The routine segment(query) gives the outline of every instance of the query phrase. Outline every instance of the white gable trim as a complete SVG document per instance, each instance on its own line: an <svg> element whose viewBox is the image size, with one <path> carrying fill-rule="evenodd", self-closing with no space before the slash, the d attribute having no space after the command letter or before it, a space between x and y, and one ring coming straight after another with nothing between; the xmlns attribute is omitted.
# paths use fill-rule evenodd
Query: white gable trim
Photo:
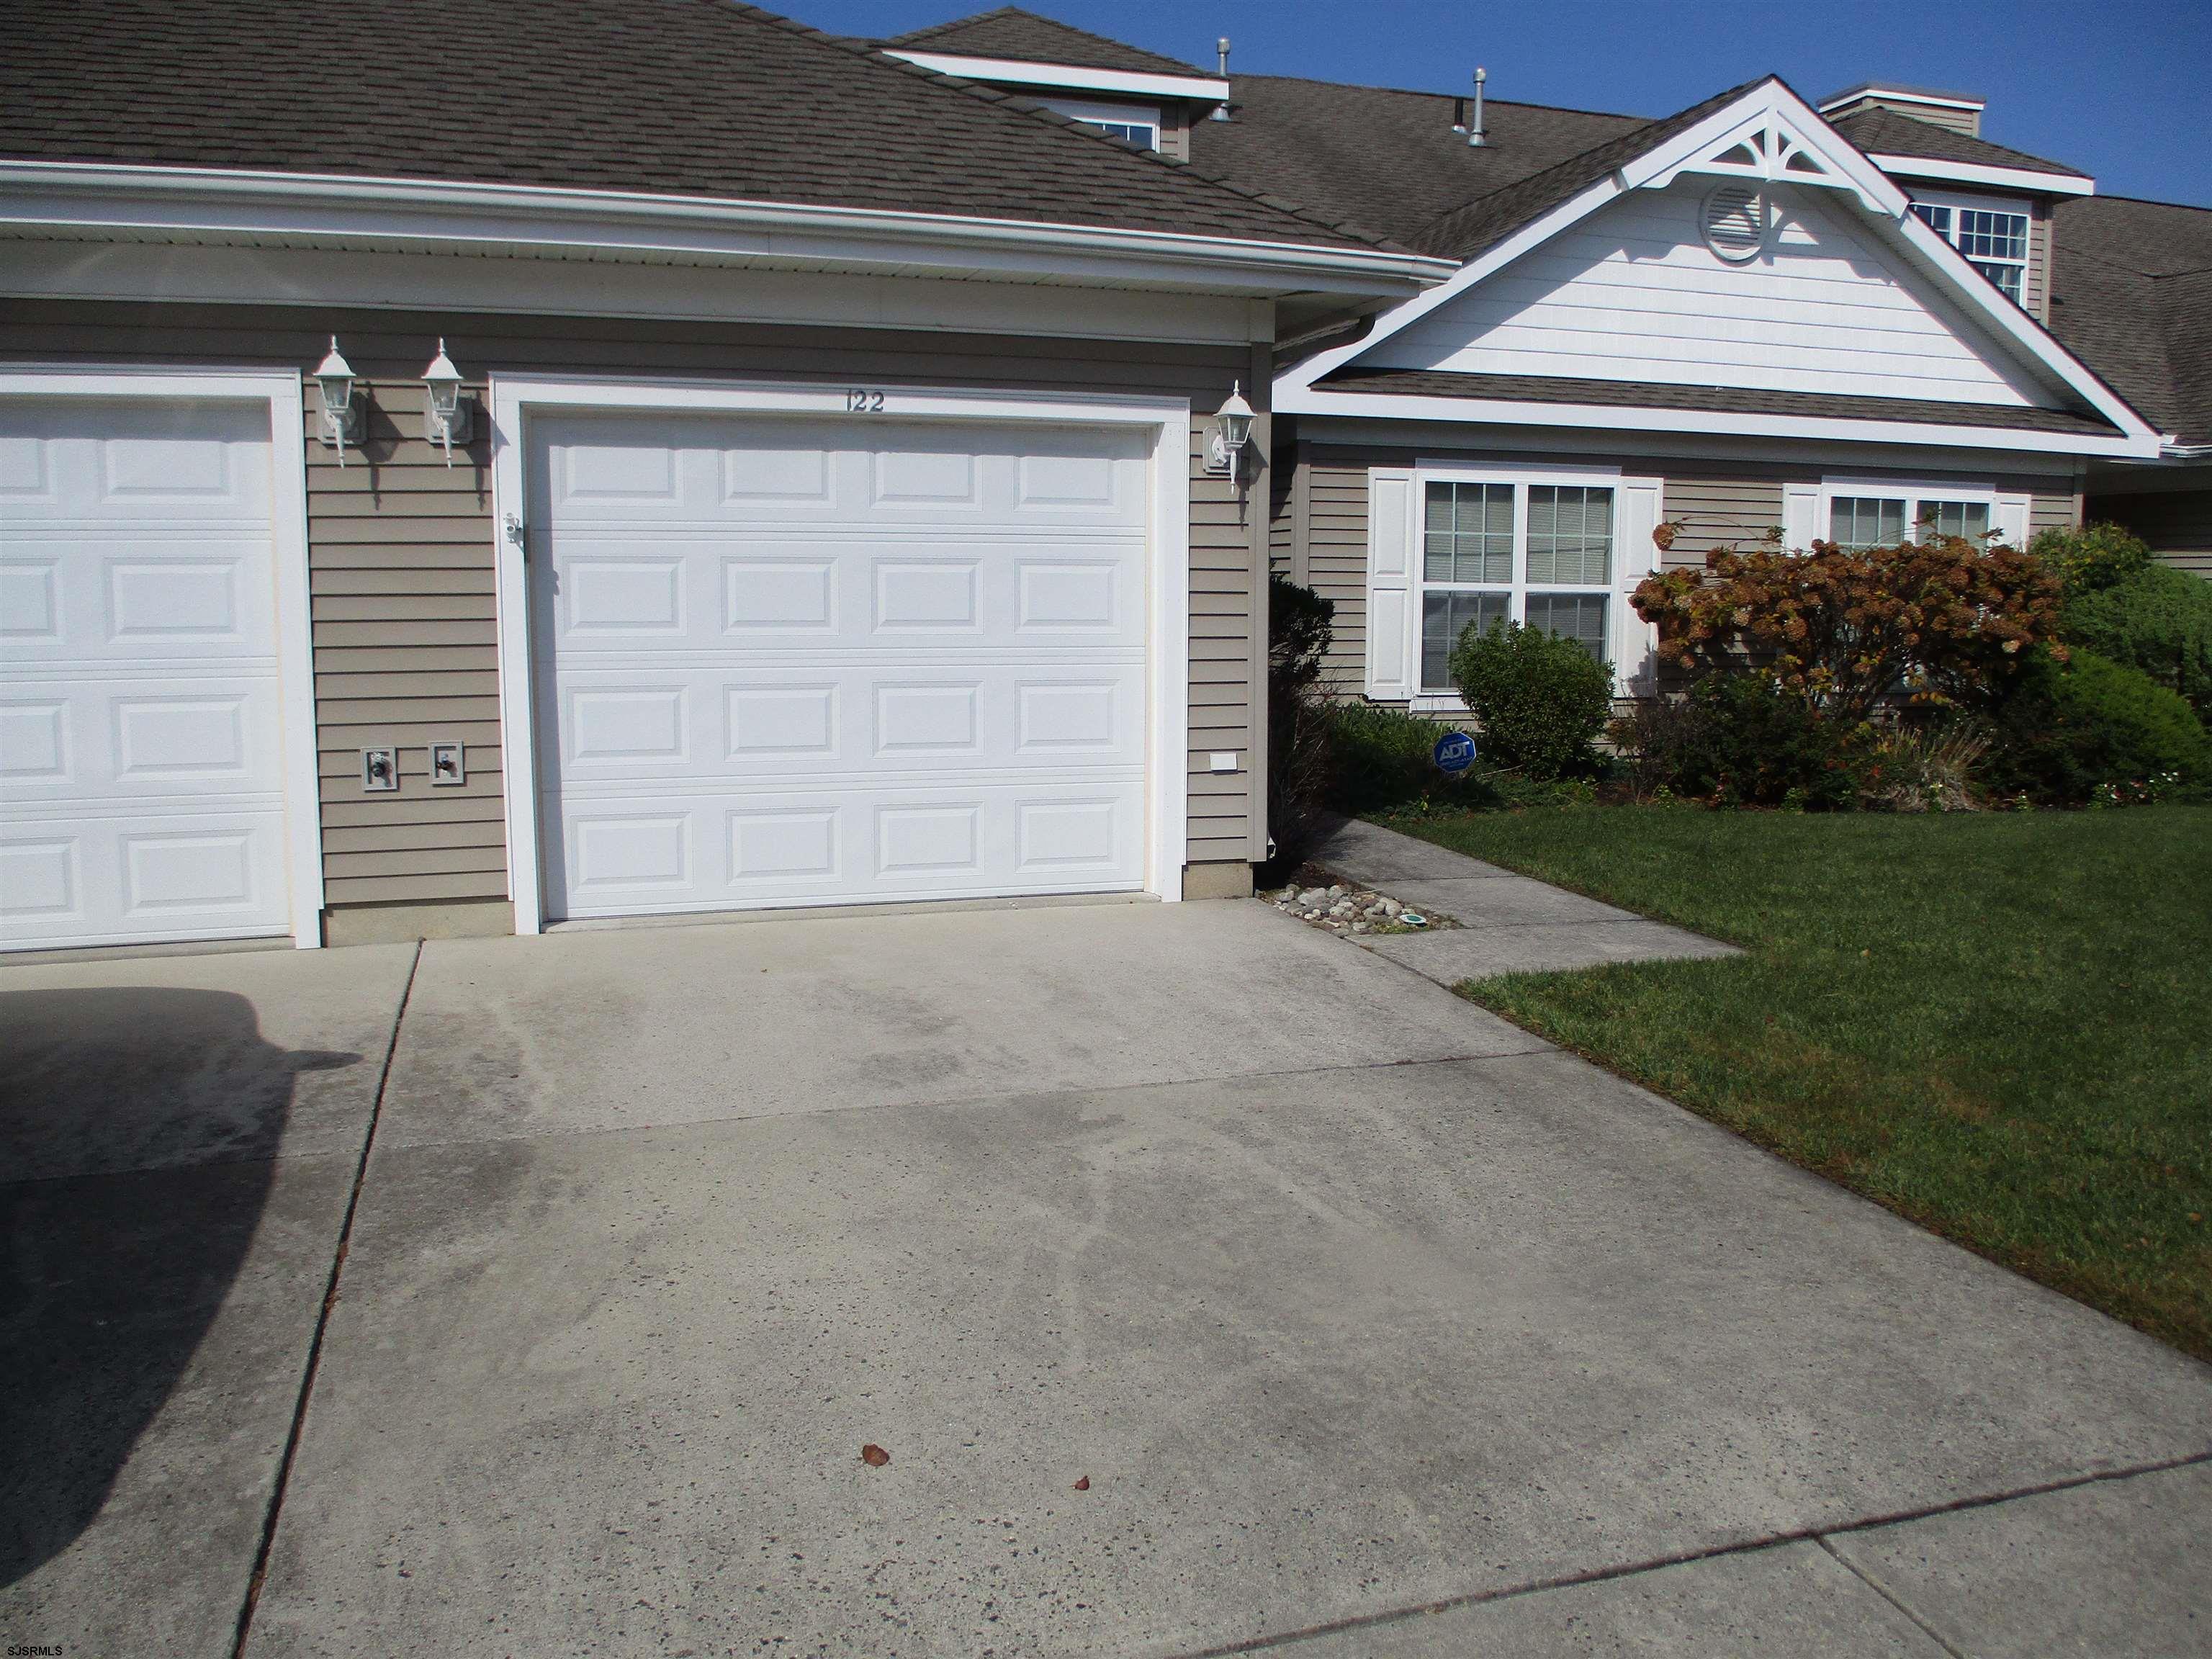
<svg viewBox="0 0 2212 1659"><path fill-rule="evenodd" d="M1523 423L1595 423L1679 431L1728 431L1887 441L1938 441L1972 448L2000 447L2146 457L2157 454L2158 435L2121 398L1971 266L1954 247L1911 213L1908 195L1778 80L1770 79L1726 106L1594 183L1464 265L1453 278L1382 313L1364 337L1318 354L1288 370L1275 384L1277 412L1471 421L1516 418L1485 410L1536 409L1516 418ZM1459 399L1342 396L1312 390L1319 381L1635 188L1663 188L1689 170L1833 188L1858 200L1873 220L1887 225L1917 267L1974 319L2008 343L2048 381L2081 398L2121 429L2116 440L1899 423L1711 414L1707 412L1480 404ZM1717 160L1750 140L1755 165ZM1826 171L1820 174L1790 168L1790 159L1801 154Z"/></svg>

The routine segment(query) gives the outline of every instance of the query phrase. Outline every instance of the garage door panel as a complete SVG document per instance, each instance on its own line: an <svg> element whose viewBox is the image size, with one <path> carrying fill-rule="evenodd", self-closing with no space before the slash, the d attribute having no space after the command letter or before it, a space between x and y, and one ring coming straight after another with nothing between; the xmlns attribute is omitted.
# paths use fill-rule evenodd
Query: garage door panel
<svg viewBox="0 0 2212 1659"><path fill-rule="evenodd" d="M288 927L267 406L78 398L0 402L0 942L16 948L282 933Z"/></svg>
<svg viewBox="0 0 2212 1659"><path fill-rule="evenodd" d="M551 623L565 654L681 641L714 651L740 641L750 649L806 651L833 641L915 649L1034 644L1040 649L1143 647L1146 634L1142 533L1072 533L1055 541L1029 534L886 535L872 524L836 521L815 538L659 533L642 524L621 535L556 533L548 544L553 574Z"/></svg>
<svg viewBox="0 0 2212 1659"><path fill-rule="evenodd" d="M756 781L941 772L951 760L969 771L1025 773L1076 766L1143 770L1146 695L1142 662L1052 664L1032 662L842 661L828 653L787 665L730 669L718 662L672 664L643 654L563 674L555 693L559 700L557 779L577 782L643 775Z"/></svg>
<svg viewBox="0 0 2212 1659"><path fill-rule="evenodd" d="M670 795L573 788L545 806L561 811L560 827L550 836L549 894L560 915L578 917L694 911L702 908L1128 889L1141 884L1142 781L1088 777L910 787L842 779L805 788L750 788Z"/></svg>
<svg viewBox="0 0 2212 1659"><path fill-rule="evenodd" d="M142 534L132 538L18 526L10 519L0 553L0 640L13 663L88 661L137 665L151 658L174 657L198 664L214 659L274 664L273 577L265 525L256 535Z"/></svg>
<svg viewBox="0 0 2212 1659"><path fill-rule="evenodd" d="M537 666L549 909L570 915L1133 887L1142 884L1146 745L1147 439L1133 433L774 418L636 416L551 421L541 428L547 554L537 597L546 647Z"/></svg>

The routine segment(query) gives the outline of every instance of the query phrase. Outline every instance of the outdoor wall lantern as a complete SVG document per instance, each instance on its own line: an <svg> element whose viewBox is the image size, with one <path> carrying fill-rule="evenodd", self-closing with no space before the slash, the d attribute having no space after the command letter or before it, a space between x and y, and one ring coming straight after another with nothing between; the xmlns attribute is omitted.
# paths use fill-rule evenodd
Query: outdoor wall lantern
<svg viewBox="0 0 2212 1659"><path fill-rule="evenodd" d="M452 466L454 445L468 443L471 425L471 406L462 399L462 376L447 355L445 340L440 338L437 354L422 376L426 390L426 437L443 446L447 466Z"/></svg>
<svg viewBox="0 0 2212 1659"><path fill-rule="evenodd" d="M1231 394L1216 414L1206 451L1206 467L1211 473L1226 473L1234 483L1237 483L1242 453L1249 441L1255 421L1255 411L1241 393L1241 382L1234 383Z"/></svg>
<svg viewBox="0 0 2212 1659"><path fill-rule="evenodd" d="M356 374L339 350L337 337L332 336L329 352L313 373L320 389L323 409L323 441L337 449L339 465L343 466L346 444L359 442L360 415L355 403Z"/></svg>

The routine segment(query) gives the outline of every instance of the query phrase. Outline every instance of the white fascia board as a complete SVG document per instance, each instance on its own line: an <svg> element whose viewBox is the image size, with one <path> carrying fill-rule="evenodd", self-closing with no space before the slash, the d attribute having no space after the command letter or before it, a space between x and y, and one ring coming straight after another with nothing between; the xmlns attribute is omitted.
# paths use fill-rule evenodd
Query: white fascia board
<svg viewBox="0 0 2212 1659"><path fill-rule="evenodd" d="M1981 185L2035 194L2083 197L2095 195L2095 181L2088 176L1875 152L1869 158L1885 173L1893 176Z"/></svg>
<svg viewBox="0 0 2212 1659"><path fill-rule="evenodd" d="M1230 82L1212 77L1115 70L885 48L885 55L935 72L967 80L1003 84L1087 90L1147 97L1222 102L1230 100Z"/></svg>
<svg viewBox="0 0 2212 1659"><path fill-rule="evenodd" d="M1451 263L1379 250L871 209L463 182L11 161L0 162L0 225L61 233L155 232L441 247L465 252L534 250L653 257L875 264L1124 280L1135 286L1164 280L1218 285L1232 276L1249 291L1407 292L1443 279Z"/></svg>
<svg viewBox="0 0 2212 1659"><path fill-rule="evenodd" d="M2123 434L2105 437L1903 422L1859 421L1814 416L1478 399L1334 392L1309 388L1288 388L1277 384L1275 413L1480 425L1525 426L1719 434L1752 438L1804 440L2120 458L2154 459L2160 452L2155 434Z"/></svg>
<svg viewBox="0 0 2212 1659"><path fill-rule="evenodd" d="M1986 109L1986 100L1965 95L1952 95L1886 87L1879 83L1867 83L1827 99L1817 107L1823 115L1854 101L1872 98L1978 113Z"/></svg>
<svg viewBox="0 0 2212 1659"><path fill-rule="evenodd" d="M171 241L21 239L0 239L0 288L9 298L144 303L313 304L346 307L838 326L1054 337L1243 345L1252 340L1256 310L1270 338L1272 303L1235 295L1144 289L1101 283L1012 282L941 275L897 276L750 267L735 282L729 266L696 262L676 264L578 258L459 258L433 252L194 245Z"/></svg>

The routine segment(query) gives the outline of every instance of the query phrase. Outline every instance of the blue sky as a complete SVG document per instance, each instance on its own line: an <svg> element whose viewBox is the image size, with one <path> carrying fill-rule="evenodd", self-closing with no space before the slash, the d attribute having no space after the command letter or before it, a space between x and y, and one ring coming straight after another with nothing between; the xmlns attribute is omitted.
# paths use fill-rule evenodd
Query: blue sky
<svg viewBox="0 0 2212 1659"><path fill-rule="evenodd" d="M1028 0L1028 9L1210 68L1217 35L1231 36L1236 70L1458 93L1479 62L1488 69L1491 95L1657 117L1771 70L1812 99L1875 76L1985 96L1984 137L2093 173L2101 191L2212 206L2212 0L1370 0L1358 4L1267 0ZM884 36L987 9L993 0L787 0L792 15L832 32Z"/></svg>

